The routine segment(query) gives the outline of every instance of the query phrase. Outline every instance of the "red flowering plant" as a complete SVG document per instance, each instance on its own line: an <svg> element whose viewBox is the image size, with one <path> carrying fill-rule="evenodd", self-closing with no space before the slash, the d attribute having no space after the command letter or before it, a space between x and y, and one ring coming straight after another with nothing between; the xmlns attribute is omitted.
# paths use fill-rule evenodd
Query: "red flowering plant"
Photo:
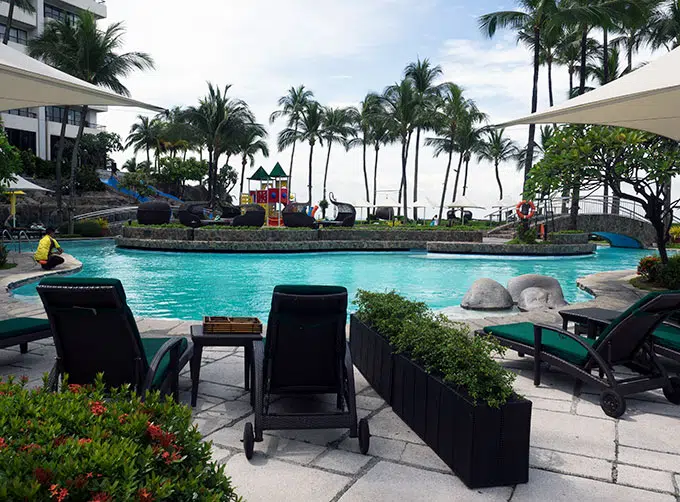
<svg viewBox="0 0 680 502"><path fill-rule="evenodd" d="M139 501L238 501L229 478L224 475L224 467L211 462L210 444L201 441L201 435L192 424L190 409L156 393L148 394L144 402L127 387L105 390L101 376L90 386L69 385L66 378L59 392L54 393L41 389L28 390L23 381L16 383L12 377L7 381L0 381L0 500L45 501L92 501L105 502L122 500Z"/></svg>
<svg viewBox="0 0 680 502"><path fill-rule="evenodd" d="M637 272L641 277L650 282L656 282L660 277L662 270L662 264L659 256L646 256L641 259L637 268Z"/></svg>

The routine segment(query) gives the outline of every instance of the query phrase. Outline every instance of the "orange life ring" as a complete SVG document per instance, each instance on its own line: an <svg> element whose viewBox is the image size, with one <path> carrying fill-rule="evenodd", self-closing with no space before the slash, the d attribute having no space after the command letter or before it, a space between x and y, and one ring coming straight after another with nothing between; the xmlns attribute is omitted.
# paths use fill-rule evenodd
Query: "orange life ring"
<svg viewBox="0 0 680 502"><path fill-rule="evenodd" d="M516 213L519 218L523 220L527 220L532 218L536 212L536 207L532 201L522 200L517 204L516 209ZM527 212L526 207L529 207L528 211Z"/></svg>

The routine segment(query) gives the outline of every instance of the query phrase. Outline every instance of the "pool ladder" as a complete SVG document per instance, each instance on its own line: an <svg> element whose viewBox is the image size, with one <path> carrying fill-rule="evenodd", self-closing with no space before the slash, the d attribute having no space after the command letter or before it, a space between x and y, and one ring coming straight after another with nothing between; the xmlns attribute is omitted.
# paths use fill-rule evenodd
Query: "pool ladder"
<svg viewBox="0 0 680 502"><path fill-rule="evenodd" d="M3 229L1 236L0 235L3 245L6 236L12 244L17 243L17 251L20 255L21 251L21 242L24 237L27 243L31 242L28 235L24 230L19 231L18 237L14 237L12 233L7 229Z"/></svg>

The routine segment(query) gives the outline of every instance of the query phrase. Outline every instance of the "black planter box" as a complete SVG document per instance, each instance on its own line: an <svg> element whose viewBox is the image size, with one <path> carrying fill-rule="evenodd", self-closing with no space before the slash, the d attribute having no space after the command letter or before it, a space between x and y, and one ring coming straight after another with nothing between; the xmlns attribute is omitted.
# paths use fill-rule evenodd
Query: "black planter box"
<svg viewBox="0 0 680 502"><path fill-rule="evenodd" d="M475 406L468 396L447 385L438 378L428 374L419 366L404 356L391 353L392 349L384 338L353 317L349 336L352 355L355 364L373 387L381 393L376 385L389 382L391 400L387 399L395 412L452 470L470 488L478 488L511 485L528 482L529 461L530 427L532 403L526 399L515 398L499 408L492 408L482 404ZM391 357L387 360L384 350L389 351ZM384 375L391 368L391 376Z"/></svg>

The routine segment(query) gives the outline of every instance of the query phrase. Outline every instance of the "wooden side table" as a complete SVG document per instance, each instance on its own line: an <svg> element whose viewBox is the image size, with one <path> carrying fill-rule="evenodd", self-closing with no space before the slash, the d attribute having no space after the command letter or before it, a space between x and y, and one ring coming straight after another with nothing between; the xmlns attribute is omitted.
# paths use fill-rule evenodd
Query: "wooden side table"
<svg viewBox="0 0 680 502"><path fill-rule="evenodd" d="M262 340L262 334L246 333L212 334L204 334L202 325L191 325L191 336L194 346L194 350L193 355L190 361L190 373L192 382L191 399L191 407L196 406L202 356L202 350L204 346L244 347L244 370L245 390L250 390L250 383L252 375L253 342Z"/></svg>

